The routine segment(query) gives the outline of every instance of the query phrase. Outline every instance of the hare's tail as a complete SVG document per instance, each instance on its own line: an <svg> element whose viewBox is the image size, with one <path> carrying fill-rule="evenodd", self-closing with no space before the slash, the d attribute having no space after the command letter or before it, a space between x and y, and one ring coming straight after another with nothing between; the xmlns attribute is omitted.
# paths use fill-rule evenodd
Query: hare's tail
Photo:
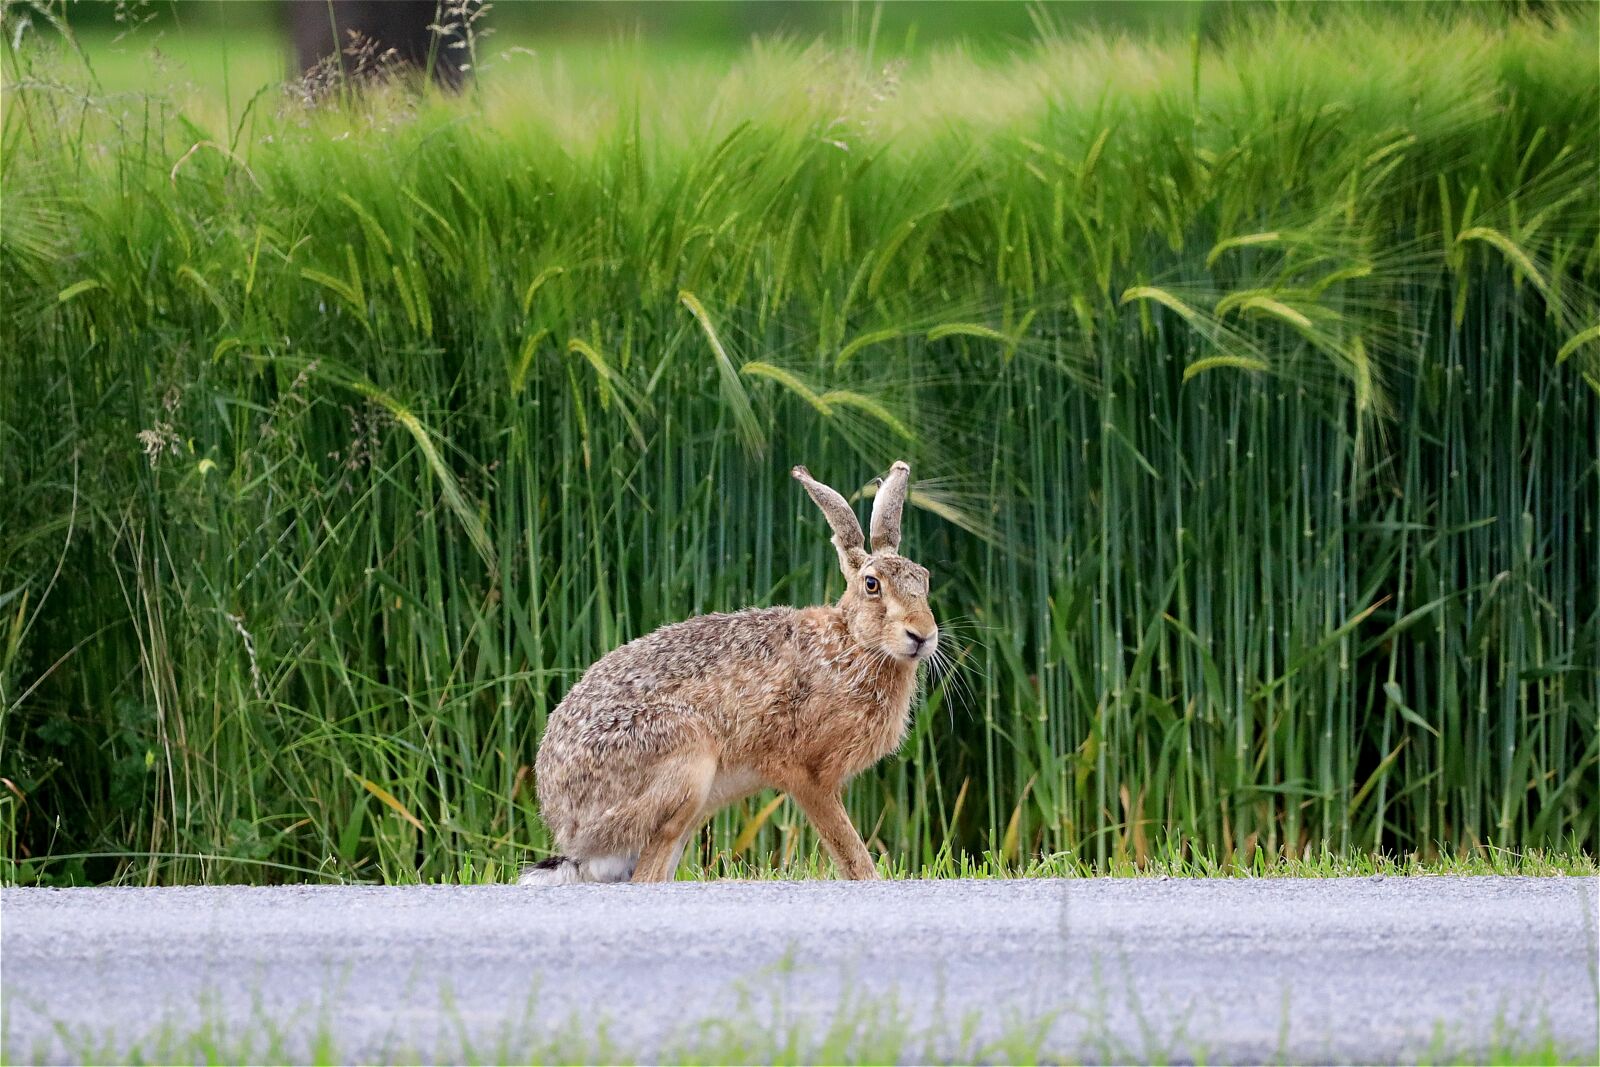
<svg viewBox="0 0 1600 1067"><path fill-rule="evenodd" d="M579 881L578 866L576 862L563 856L557 855L523 867L518 878L518 885L558 885Z"/></svg>
<svg viewBox="0 0 1600 1067"><path fill-rule="evenodd" d="M630 879L637 860L637 855L606 855L580 860L557 855L521 868L518 885L552 886L584 882L620 882Z"/></svg>

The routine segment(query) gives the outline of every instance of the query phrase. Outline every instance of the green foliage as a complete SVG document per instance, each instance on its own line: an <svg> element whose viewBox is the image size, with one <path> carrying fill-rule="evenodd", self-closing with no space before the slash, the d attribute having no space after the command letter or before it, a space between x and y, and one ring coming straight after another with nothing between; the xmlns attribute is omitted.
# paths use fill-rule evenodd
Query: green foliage
<svg viewBox="0 0 1600 1067"><path fill-rule="evenodd" d="M725 1015L683 1023L648 1053L614 1038L616 1020L604 1006L567 1017L542 1008L537 990L494 1027L464 1021L452 989L442 983L437 991L439 1013L448 1023L432 1046L417 1047L393 1033L383 1044L382 1059L394 1063L446 1060L464 1064L584 1063L763 1064L1008 1063L1136 1062L1154 1064L1204 1062L1222 1051L1191 1031L1187 1019L1144 1026L1136 1039L1115 1032L1107 1009L1124 1003L1140 1014L1141 994L1131 981L1096 975L1093 1003L1064 1013L996 1004L988 1018L972 1011L926 1018L898 996L859 988L846 979L835 1003L793 996L797 962L787 957L736 982ZM326 995L272 1010L259 997L250 1017L228 1016L209 1000L196 1006L191 1018L164 1020L136 1033L60 1023L52 1041L32 1047L0 1034L0 1051L11 1063L67 1058L83 1064L128 1064L296 1062L336 1065L353 1059L336 1032L337 1008ZM1509 1065L1583 1063L1553 1037L1543 1019L1513 1020L1498 1011L1486 1037L1464 1045L1458 1019L1431 1020L1434 1037L1419 1062ZM1294 1033L1284 1024L1274 1062L1294 1063L1293 1047L1315 1041ZM1080 1026L1070 1055L1062 1051L1061 1023ZM419 1010L434 1010L426 990L414 991ZM1418 1030L1426 1033L1430 1020L1418 1019Z"/></svg>
<svg viewBox="0 0 1600 1067"><path fill-rule="evenodd" d="M903 755L860 779L848 798L858 826L898 867L990 852L1014 863L1066 852L1096 869L1362 852L1561 848L1593 854L1600 839L1600 535L1596 19L1593 7L1488 19L1423 5L1372 10L1239 10L1213 41L1165 43L1051 31L1003 62L938 51L884 66L863 49L760 42L732 60L648 55L634 46L507 60L458 99L397 84L342 103L104 91L77 59L6 16L0 409L0 822L12 877L72 855L97 880L439 879L509 867L545 846L529 768L544 719L583 667L620 642L692 613L837 595L825 529L785 473L797 461L850 492L902 455L915 469L905 545L934 575L933 599L959 667L932 681ZM760 796L715 818L699 855L784 867L813 848L795 813Z"/></svg>

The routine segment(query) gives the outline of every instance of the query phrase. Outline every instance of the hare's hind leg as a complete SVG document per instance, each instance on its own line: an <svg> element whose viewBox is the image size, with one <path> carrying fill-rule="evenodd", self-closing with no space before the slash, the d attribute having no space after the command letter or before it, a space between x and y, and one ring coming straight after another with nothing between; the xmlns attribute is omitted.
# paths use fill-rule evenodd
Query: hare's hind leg
<svg viewBox="0 0 1600 1067"><path fill-rule="evenodd" d="M632 876L633 882L659 882L671 880L675 873L688 837L698 821L706 804L716 774L716 759L709 754L697 753L673 762L650 792L659 817L642 850Z"/></svg>

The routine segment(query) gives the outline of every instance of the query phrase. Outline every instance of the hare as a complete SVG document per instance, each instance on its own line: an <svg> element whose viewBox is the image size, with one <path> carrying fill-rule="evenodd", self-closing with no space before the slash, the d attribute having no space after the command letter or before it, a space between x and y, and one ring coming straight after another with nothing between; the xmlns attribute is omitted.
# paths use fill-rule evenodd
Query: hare
<svg viewBox="0 0 1600 1067"><path fill-rule="evenodd" d="M670 880L690 836L715 810L768 786L788 793L808 815L843 877L876 878L876 867L840 798L844 783L898 748L907 731L918 666L936 650L940 633L928 605L928 571L898 554L900 523L911 468L896 461L875 497L870 524L872 552L866 552L860 523L845 498L798 466L791 471L828 519L847 588L837 604L800 608L776 607L702 616L661 628L609 653L590 667L553 711L540 744L535 769L540 809L561 853L522 871L521 884Z"/></svg>

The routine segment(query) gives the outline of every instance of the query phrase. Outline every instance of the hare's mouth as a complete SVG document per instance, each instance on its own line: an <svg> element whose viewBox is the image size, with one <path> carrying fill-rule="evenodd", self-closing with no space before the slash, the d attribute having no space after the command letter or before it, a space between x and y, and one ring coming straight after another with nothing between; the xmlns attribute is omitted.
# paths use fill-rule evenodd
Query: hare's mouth
<svg viewBox="0 0 1600 1067"><path fill-rule="evenodd" d="M907 630L898 648L893 650L896 656L909 662L920 662L931 658L937 649L938 641L937 632L925 635Z"/></svg>

